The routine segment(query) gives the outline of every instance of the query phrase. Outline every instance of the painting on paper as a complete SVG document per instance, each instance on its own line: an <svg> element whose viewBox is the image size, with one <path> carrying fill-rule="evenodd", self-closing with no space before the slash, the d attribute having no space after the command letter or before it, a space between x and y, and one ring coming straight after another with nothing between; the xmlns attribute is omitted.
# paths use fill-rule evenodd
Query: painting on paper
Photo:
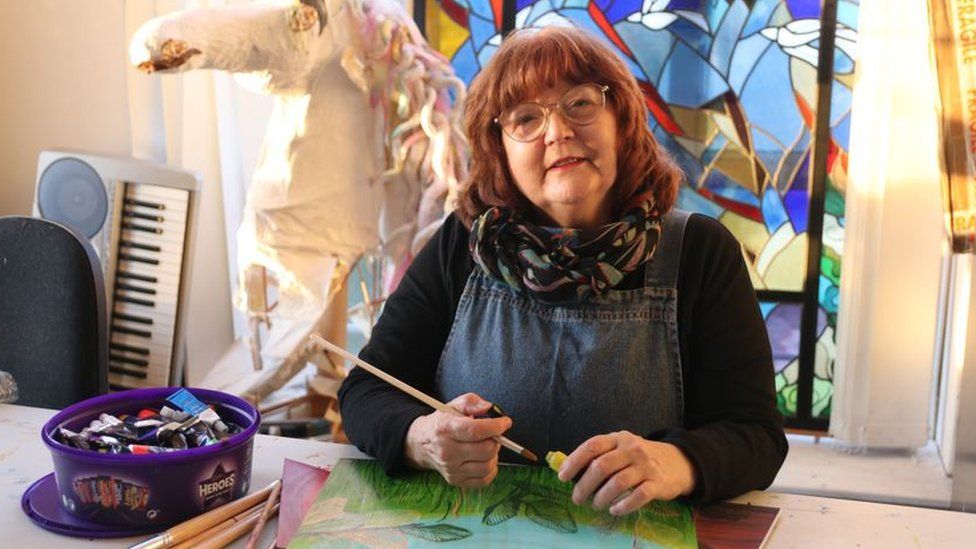
<svg viewBox="0 0 976 549"><path fill-rule="evenodd" d="M437 473L428 471L397 478L388 477L377 462L370 460L339 460L288 547L301 549L317 547L454 547L517 546L603 547L698 548L691 508L681 503L655 502L625 517L616 517L587 505L577 506L571 502L572 484L560 482L553 471L539 467L502 467L493 483L486 488L462 490L446 484Z"/></svg>

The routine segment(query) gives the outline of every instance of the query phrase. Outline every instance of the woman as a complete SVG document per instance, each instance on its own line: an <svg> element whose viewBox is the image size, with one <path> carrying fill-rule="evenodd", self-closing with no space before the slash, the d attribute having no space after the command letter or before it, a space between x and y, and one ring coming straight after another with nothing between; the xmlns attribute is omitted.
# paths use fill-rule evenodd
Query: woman
<svg viewBox="0 0 976 549"><path fill-rule="evenodd" d="M353 370L339 392L346 433L362 450L378 458L390 474L414 468L434 469L458 486L483 486L496 476L500 446L491 438L502 434L540 454L552 449L571 452L558 473L564 481L581 474L572 497L621 516L654 499L715 500L770 485L788 450L775 403L770 347L754 292L736 240L717 221L672 210L681 175L649 133L642 93L624 64L599 40L573 28L518 31L509 36L470 87L464 124L472 144L472 167L457 209L418 256L388 303L360 357L460 410L466 417L438 413L363 371ZM506 411L507 417L483 417L493 402ZM502 460L517 460L505 449Z"/></svg>

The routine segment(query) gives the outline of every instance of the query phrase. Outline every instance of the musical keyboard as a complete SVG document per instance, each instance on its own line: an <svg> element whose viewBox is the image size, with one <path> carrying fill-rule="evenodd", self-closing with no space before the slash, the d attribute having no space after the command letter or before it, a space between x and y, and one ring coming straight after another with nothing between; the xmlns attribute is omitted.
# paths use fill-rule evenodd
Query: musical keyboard
<svg viewBox="0 0 976 549"><path fill-rule="evenodd" d="M57 205L92 202L76 211L105 211L104 222L87 216L77 223L91 240L100 258L105 281L109 341L108 374L109 387L114 390L181 384L185 359L184 312L187 300L197 192L200 182L195 174L166 166L134 159L107 157L76 152L46 151L40 154L38 169L38 196L35 200L35 213L71 225L71 210L58 210ZM85 182L91 189L79 193L78 174L96 182ZM66 191L60 191L62 180ZM45 198L49 206L45 212ZM48 186L43 193L39 189Z"/></svg>
<svg viewBox="0 0 976 549"><path fill-rule="evenodd" d="M122 200L115 258L114 280L111 286L109 361L109 387L124 388L170 385L174 384L172 364L178 301L186 235L189 194L187 190L126 183Z"/></svg>

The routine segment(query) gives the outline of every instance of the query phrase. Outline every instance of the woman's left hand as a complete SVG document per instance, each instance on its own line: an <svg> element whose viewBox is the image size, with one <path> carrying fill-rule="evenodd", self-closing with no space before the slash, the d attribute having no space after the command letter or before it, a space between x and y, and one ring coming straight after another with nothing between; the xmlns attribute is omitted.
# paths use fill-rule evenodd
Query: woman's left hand
<svg viewBox="0 0 976 549"><path fill-rule="evenodd" d="M626 431L594 436L583 443L566 458L558 473L560 480L569 481L581 471L586 471L575 485L572 496L574 503L581 504L592 496L594 509L608 509L612 515L624 515L636 510L652 500L669 500L692 493L695 483L695 474L693 466L686 456L673 444L650 441Z"/></svg>

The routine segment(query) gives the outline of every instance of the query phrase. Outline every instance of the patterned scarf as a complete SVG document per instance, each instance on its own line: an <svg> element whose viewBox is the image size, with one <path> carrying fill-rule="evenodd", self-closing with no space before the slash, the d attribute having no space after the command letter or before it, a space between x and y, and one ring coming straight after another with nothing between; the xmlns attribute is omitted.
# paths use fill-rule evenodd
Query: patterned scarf
<svg viewBox="0 0 976 549"><path fill-rule="evenodd" d="M605 293L617 285L623 278L652 257L660 236L660 218L653 213L655 200L649 191L637 196L621 220L592 229L578 229L538 226L511 209L496 206L488 209L473 221L468 246L474 259L483 272L521 291L527 291L536 300L551 303L577 302Z"/></svg>

